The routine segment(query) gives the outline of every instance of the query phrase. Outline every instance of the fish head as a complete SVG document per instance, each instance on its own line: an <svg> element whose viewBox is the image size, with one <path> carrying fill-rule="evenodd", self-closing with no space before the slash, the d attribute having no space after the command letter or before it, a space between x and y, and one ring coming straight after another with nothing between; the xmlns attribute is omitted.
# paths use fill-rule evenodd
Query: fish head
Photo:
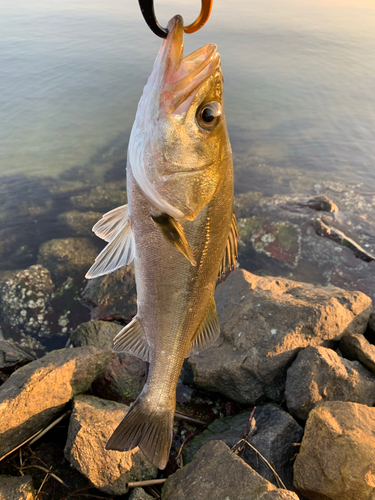
<svg viewBox="0 0 375 500"><path fill-rule="evenodd" d="M168 23L168 36L163 42L139 105L129 144L129 162L135 179L144 194L155 207L177 219L193 220L203 207L211 200L226 173L227 159L232 155L226 127L223 96L223 80L220 64L220 57L215 44L210 43L184 58L183 53L184 32L182 16L176 16Z"/></svg>

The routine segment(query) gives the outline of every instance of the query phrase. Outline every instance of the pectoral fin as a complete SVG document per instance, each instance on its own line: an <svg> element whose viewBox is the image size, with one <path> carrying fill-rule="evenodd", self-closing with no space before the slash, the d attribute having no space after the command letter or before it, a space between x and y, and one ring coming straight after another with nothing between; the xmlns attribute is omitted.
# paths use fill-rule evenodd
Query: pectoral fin
<svg viewBox="0 0 375 500"><path fill-rule="evenodd" d="M148 362L149 362L149 345L142 328L137 317L134 317L131 322L122 329L115 337L113 351L116 352L120 352L124 351Z"/></svg>
<svg viewBox="0 0 375 500"><path fill-rule="evenodd" d="M232 217L232 222L228 237L227 243L221 265L219 271L218 277L221 278L221 275L225 273L227 268L231 271L236 268L236 259L238 256L238 248L237 243L238 235L237 222L235 214L233 212Z"/></svg>
<svg viewBox="0 0 375 500"><path fill-rule="evenodd" d="M187 357L191 356L192 354L196 354L207 348L215 342L218 337L220 333L220 325L219 320L216 309L216 305L213 297L212 297L207 313L203 321L198 329L192 342L191 349L187 355Z"/></svg>
<svg viewBox="0 0 375 500"><path fill-rule="evenodd" d="M152 218L157 226L161 231L166 240L178 249L187 259L193 266L196 266L196 262L189 244L184 233L182 226L173 218L165 213L160 214L162 215L151 215Z"/></svg>
<svg viewBox="0 0 375 500"><path fill-rule="evenodd" d="M128 220L128 205L124 205L116 208L107 213L103 215L101 219L93 226L92 231L100 238L108 242L112 240L115 235L124 227Z"/></svg>

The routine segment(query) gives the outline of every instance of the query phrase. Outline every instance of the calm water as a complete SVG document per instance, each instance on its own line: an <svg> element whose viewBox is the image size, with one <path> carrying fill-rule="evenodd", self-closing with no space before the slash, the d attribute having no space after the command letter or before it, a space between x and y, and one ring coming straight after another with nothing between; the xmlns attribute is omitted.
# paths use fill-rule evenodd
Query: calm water
<svg viewBox="0 0 375 500"><path fill-rule="evenodd" d="M355 182L364 181L369 189L375 189L375 3L371 0L215 0L211 19L202 31L186 37L186 53L212 41L218 43L225 79L226 112L235 153L250 155L277 166L317 172ZM75 166L89 165L99 150L117 139L119 153L124 150L142 88L150 72L160 41L145 25L136 0L89 1L23 0L17 2L1 0L0 51L0 176L21 173L40 176L56 175ZM187 22L192 22L200 8L199 0L161 1L156 2L158 19L164 25L173 14L181 13ZM18 198L16 183L13 195Z"/></svg>

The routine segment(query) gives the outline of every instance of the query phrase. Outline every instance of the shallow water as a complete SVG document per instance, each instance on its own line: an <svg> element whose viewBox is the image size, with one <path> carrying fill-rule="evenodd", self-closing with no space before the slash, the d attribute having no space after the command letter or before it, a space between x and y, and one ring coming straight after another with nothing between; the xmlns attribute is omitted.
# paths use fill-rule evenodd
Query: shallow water
<svg viewBox="0 0 375 500"><path fill-rule="evenodd" d="M36 264L40 245L54 238L76 236L59 215L76 207L70 197L85 195L92 189L111 181L117 183L125 176L126 147L137 104L160 44L144 23L136 1L84 1L26 0L21 4L3 0L0 32L0 285L12 271ZM370 210L375 201L375 4L369 0L232 0L215 0L212 15L204 29L185 38L186 54L213 40L218 44L225 80L226 113L234 156L236 193L259 191L263 196L323 193L326 186L342 200L356 199L356 215L372 221ZM47 311L50 334L42 340L46 348L64 344L66 335L52 338L64 328L65 332L88 318L88 312L76 304L83 284L81 276L63 293L65 284L57 280L53 300L57 308L53 313ZM182 14L188 24L195 18L200 7L199 0L156 1L158 18L163 26L176 13ZM296 276L307 281L324 283L325 275L318 276L309 270ZM109 206L79 206L77 210L102 212L115 207ZM375 236L371 228L363 241L375 251ZM363 202L366 206L365 216L360 212ZM280 272L277 266L266 272ZM372 281L364 290L373 289Z"/></svg>

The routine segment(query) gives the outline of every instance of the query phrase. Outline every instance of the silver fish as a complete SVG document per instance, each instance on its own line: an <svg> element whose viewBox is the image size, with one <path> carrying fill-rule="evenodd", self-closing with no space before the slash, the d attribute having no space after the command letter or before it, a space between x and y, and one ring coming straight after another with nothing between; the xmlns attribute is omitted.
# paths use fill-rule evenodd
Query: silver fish
<svg viewBox="0 0 375 500"><path fill-rule="evenodd" d="M125 451L139 446L149 461L162 469L166 467L170 451L175 407L176 384L185 358L208 347L217 339L220 329L214 298L214 291L217 280L227 268L233 269L237 253L237 226L233 211L233 177L232 154L224 116L223 83L219 55L215 44L208 44L183 59L183 19L178 15L168 23L168 36L163 42L139 104L129 143L127 171L128 205L109 212L92 228L96 234L109 242L87 274L91 278L110 272L134 260L137 291L137 315L114 339L114 352L126 351L150 363L148 379L141 393L109 440L106 449Z"/></svg>

